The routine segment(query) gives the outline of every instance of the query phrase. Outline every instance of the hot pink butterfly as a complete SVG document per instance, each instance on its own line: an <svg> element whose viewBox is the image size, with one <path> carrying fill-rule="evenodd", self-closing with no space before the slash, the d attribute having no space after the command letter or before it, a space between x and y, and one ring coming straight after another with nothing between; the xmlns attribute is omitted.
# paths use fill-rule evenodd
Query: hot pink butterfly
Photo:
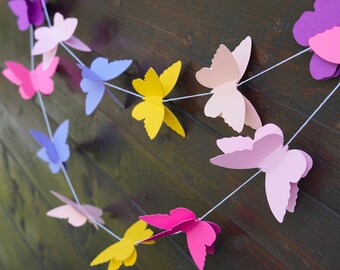
<svg viewBox="0 0 340 270"><path fill-rule="evenodd" d="M31 71L22 65L16 62L9 61L5 62L6 68L2 73L5 77L15 85L19 86L19 92L22 98L27 100L32 98L37 92L39 92L45 95L50 95L54 90L54 83L51 78L56 71L59 62L59 58L55 57L52 62L48 69L44 70L43 71L42 64L38 65L35 70Z"/></svg>
<svg viewBox="0 0 340 270"><path fill-rule="evenodd" d="M340 26L336 26L332 28L321 33L320 33L309 39L309 44L312 50L319 56L323 59L331 63L336 64L340 64Z"/></svg>
<svg viewBox="0 0 340 270"><path fill-rule="evenodd" d="M251 50L251 38L247 36L232 53L225 45L221 44L212 60L212 64L210 68L203 68L196 73L196 78L199 83L208 88L213 88L212 92L212 96L208 101L205 107L204 112L206 116L214 118L221 116L227 124L233 128L236 132L241 132L244 126L247 125L255 129L256 129L262 126L261 121L256 111L248 99L241 94L237 89L237 85L246 70L250 58Z"/></svg>
<svg viewBox="0 0 340 270"><path fill-rule="evenodd" d="M43 55L43 68L46 69L50 64L52 60L55 56L58 48L58 44L62 42L69 46L78 50L88 52L92 50L80 40L73 35L76 29L78 22L77 18L68 18L64 19L63 15L56 13L54 17L54 25L51 27L41 27L36 29L34 34L37 41L34 46L32 51L32 55Z"/></svg>
<svg viewBox="0 0 340 270"><path fill-rule="evenodd" d="M180 232L185 232L187 239L187 244L192 257L197 266L200 270L204 268L206 253L213 254L214 252L214 244L217 234L219 234L221 230L219 226L212 222L202 221L191 211L185 208L177 208L170 211L170 215L165 214L161 214L140 216L139 218L149 224L158 228L166 230L143 241L144 242L157 239Z"/></svg>
<svg viewBox="0 0 340 270"><path fill-rule="evenodd" d="M56 192L52 191L50 192L65 204L65 205L60 206L49 211L47 213L48 216L61 219L68 219L68 223L75 227L79 227L84 225L87 221L91 223L98 229L97 223L104 224L104 220L101 217L103 213L102 209L96 207L88 204L80 205L76 203L64 196Z"/></svg>
<svg viewBox="0 0 340 270"><path fill-rule="evenodd" d="M300 150L288 150L288 146L283 146L283 134L280 128L273 124L267 124L256 131L254 139L240 136L217 140L217 146L225 153L209 160L215 165L233 169L243 169L260 168L265 174L265 190L270 208L277 221L282 222L285 215L286 211L294 212L298 191L298 182L301 178L305 177L311 168L313 163L311 157L306 153Z"/></svg>

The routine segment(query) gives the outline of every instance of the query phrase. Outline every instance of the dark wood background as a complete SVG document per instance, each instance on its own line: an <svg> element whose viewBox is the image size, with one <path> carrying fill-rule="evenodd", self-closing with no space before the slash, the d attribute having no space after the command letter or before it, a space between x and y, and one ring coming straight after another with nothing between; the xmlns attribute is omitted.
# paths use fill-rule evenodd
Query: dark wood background
<svg viewBox="0 0 340 270"><path fill-rule="evenodd" d="M154 142L149 140L142 124L131 117L131 110L138 100L118 93L118 97L126 104L127 109L121 109L107 95L93 117L86 117L84 111L84 96L78 85L80 75L71 58L60 48L62 62L55 78L56 90L50 97L44 99L54 128L66 119L70 119L70 138L71 156L68 164L69 172L81 200L106 209L105 219L108 227L120 235L143 213L165 213L176 207L188 207L200 216L247 179L254 171L228 170L211 165L208 159L220 153L214 141L219 138L236 135L221 119L212 119L204 117L203 110L207 97L203 97L174 103L170 107L183 124L188 135L183 139L164 126ZM292 27L303 11L312 10L314 1L248 0L185 0L100 0L60 1L50 1L48 7L52 15L56 11L80 19L76 34L94 49L92 54L76 53L88 65L98 54L112 59L133 58L134 64L116 83L131 90L131 79L141 77L151 65L159 72L177 60L183 60L183 68L179 81L171 97L204 92L208 90L198 84L193 75L203 66L208 66L219 44L223 43L232 49L249 34L253 39L253 52L245 79L304 49L293 40ZM340 265L339 252L339 130L339 94L336 94L295 140L290 147L303 149L313 157L314 167L306 178L299 183L301 188L295 214L287 214L283 224L279 224L271 214L264 192L264 175L258 177L207 218L223 227L216 243L216 255L206 257L206 269L334 269ZM55 190L72 197L62 175L52 175L46 165L35 156L38 146L28 133L30 128L46 131L37 101L22 101L16 88L1 76L0 115L0 269L90 269L89 263L100 251L115 241L103 231L97 231L90 225L77 229L60 220L49 218L44 213L61 203L48 192ZM316 81L310 77L308 68L311 55L308 53L240 87L241 92L254 104L264 123L274 123L281 126L287 141L337 83L338 79L327 81ZM168 239L159 240L156 245L138 247L138 264L131 269L196 269L187 250L184 235L178 235ZM0 60L2 69L4 60L15 60L29 65L29 33L17 31L15 19L7 7L7 1L0 0ZM254 131L245 129L243 134L252 135ZM107 265L92 269L107 269Z"/></svg>

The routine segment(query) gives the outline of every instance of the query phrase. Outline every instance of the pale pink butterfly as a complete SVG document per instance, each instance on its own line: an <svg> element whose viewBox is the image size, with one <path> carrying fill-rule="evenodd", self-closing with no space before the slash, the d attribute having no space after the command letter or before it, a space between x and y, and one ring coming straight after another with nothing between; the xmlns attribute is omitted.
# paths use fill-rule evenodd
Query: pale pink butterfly
<svg viewBox="0 0 340 270"><path fill-rule="evenodd" d="M50 27L41 27L36 29L34 33L35 37L38 40L35 44L31 53L33 55L43 55L43 68L45 69L49 66L57 51L59 43L63 42L67 45L78 50L88 52L92 50L80 40L73 35L76 29L78 22L77 18L68 18L64 19L63 15L57 12L54 17L54 25Z"/></svg>
<svg viewBox="0 0 340 270"><path fill-rule="evenodd" d="M5 64L7 68L2 71L3 75L10 81L15 85L19 86L19 93L23 99L30 99L38 92L44 95L50 95L54 90L54 83L51 78L56 71L57 67L59 63L59 57L53 58L50 66L44 71L40 63L36 68L36 69L31 71L24 66L19 63L11 61L6 61Z"/></svg>
<svg viewBox="0 0 340 270"><path fill-rule="evenodd" d="M92 205L86 204L78 204L64 196L56 192L52 191L50 192L65 204L65 205L60 206L49 211L47 213L48 216L61 219L67 219L69 224L75 227L79 227L84 225L87 221L92 224L98 229L97 223L100 224L104 224L104 220L101 217L103 213L102 209L99 208Z"/></svg>
<svg viewBox="0 0 340 270"><path fill-rule="evenodd" d="M217 224L211 222L199 220L191 210L184 208L177 208L170 211L170 215L165 214L145 215L138 218L153 226L165 230L143 241L145 242L157 239L174 234L178 232L182 232L186 234L188 248L191 255L198 268L201 270L204 268L206 253L213 254L214 252L214 244L217 234L219 234L221 230Z"/></svg>
<svg viewBox="0 0 340 270"><path fill-rule="evenodd" d="M204 110L206 116L214 118L221 116L228 125L238 132L241 132L244 126L247 125L255 129L256 129L262 126L261 121L255 109L248 99L241 94L237 89L237 85L245 72L250 58L251 50L251 38L247 36L232 53L225 45L221 44L212 60L212 64L210 68L203 68L196 73L196 78L199 83L208 88L213 88L212 92L213 94L206 104Z"/></svg>
<svg viewBox="0 0 340 270"><path fill-rule="evenodd" d="M282 222L287 210L294 213L298 192L298 181L307 175L313 164L311 157L306 153L300 150L288 150L288 146L283 146L283 134L280 128L273 124L268 124L256 130L254 139L247 137L238 136L238 137L225 138L217 140L217 146L225 153L210 160L212 164L226 168L237 169L243 169L260 168L265 174L265 191L270 208L277 221Z"/></svg>

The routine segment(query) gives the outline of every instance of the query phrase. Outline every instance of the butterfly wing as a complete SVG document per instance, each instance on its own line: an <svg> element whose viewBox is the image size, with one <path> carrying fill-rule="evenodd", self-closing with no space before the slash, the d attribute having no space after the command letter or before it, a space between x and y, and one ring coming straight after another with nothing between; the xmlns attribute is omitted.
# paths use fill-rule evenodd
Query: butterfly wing
<svg viewBox="0 0 340 270"><path fill-rule="evenodd" d="M136 222L131 226L128 229L125 233L124 236L124 238L129 239L137 243L138 242L150 237L153 235L153 231L151 229L147 229L147 223L142 220L140 220Z"/></svg>
<svg viewBox="0 0 340 270"><path fill-rule="evenodd" d="M244 124L254 129L258 129L258 128L262 127L262 123L260 118L255 109L248 99L247 98L243 96L245 104L245 119Z"/></svg>
<svg viewBox="0 0 340 270"><path fill-rule="evenodd" d="M29 15L29 19L31 23L35 26L39 26L43 24L44 20L44 13L41 1L37 0L35 1L28 1L28 8L30 12ZM47 1L48 0L44 0L45 4Z"/></svg>
<svg viewBox="0 0 340 270"><path fill-rule="evenodd" d="M55 36L55 32L53 28L45 27L40 27L35 30L34 34L37 41L34 45L34 46L31 53L33 55L39 55L45 53L54 49L58 46L59 41L58 41L54 38Z"/></svg>
<svg viewBox="0 0 340 270"><path fill-rule="evenodd" d="M217 141L217 145L225 153L211 159L210 162L215 165L227 168L236 169L247 169L259 167L261 162L273 152L274 150L283 145L283 135L281 130L275 124L268 124L256 130L254 139L247 137L237 136L239 137L224 138Z"/></svg>
<svg viewBox="0 0 340 270"><path fill-rule="evenodd" d="M14 14L16 17L17 15L17 24L20 31L24 31L28 29L30 24L30 23L28 15L28 8L27 4L25 0L13 0L8 2L9 7Z"/></svg>
<svg viewBox="0 0 340 270"><path fill-rule="evenodd" d="M59 57L55 57L52 61L51 63L45 71L43 68L43 64L41 63L39 64L33 73L31 77L32 77L33 84L35 85L35 89L45 95L50 95L54 90L54 83L52 79L51 78L55 73L59 63Z"/></svg>
<svg viewBox="0 0 340 270"><path fill-rule="evenodd" d="M19 92L22 98L28 100L26 99L31 99L34 95L35 94L35 90L33 85L31 79L30 71L25 67L17 62L8 61L4 64L8 67L3 71L3 75L10 81L14 84L19 86Z"/></svg>
<svg viewBox="0 0 340 270"><path fill-rule="evenodd" d="M183 137L185 137L185 132L181 124L174 114L166 107L164 105L164 123L178 134Z"/></svg>
<svg viewBox="0 0 340 270"><path fill-rule="evenodd" d="M51 141L49 137L44 134L40 132L35 130L31 130L30 132L32 136L40 145L40 146L46 150L46 153L48 157L49 162L56 163L59 161L59 157L58 154L55 149L54 145Z"/></svg>
<svg viewBox="0 0 340 270"><path fill-rule="evenodd" d="M214 88L224 84L231 81L237 81L240 77L239 73L239 69L234 57L227 47L225 45L221 44L217 50L212 60L212 64L210 68L203 68L196 73L196 78L199 83L209 88Z"/></svg>
<svg viewBox="0 0 340 270"><path fill-rule="evenodd" d="M66 45L70 46L71 47L80 51L89 52L91 52L91 48L89 47L82 41L76 37L74 36L73 36L67 40L64 41Z"/></svg>
<svg viewBox="0 0 340 270"><path fill-rule="evenodd" d="M243 76L246 70L250 59L252 44L251 38L248 36L242 41L238 47L236 47L232 54L237 64L239 71L239 77L237 81L238 82Z"/></svg>
<svg viewBox="0 0 340 270"><path fill-rule="evenodd" d="M53 143L58 154L59 160L62 162L66 162L68 159L70 155L70 150L67 141L69 126L69 120L65 120L57 129L54 134L53 139Z"/></svg>
<svg viewBox="0 0 340 270"><path fill-rule="evenodd" d="M82 71L82 77L85 79L87 79L95 81L103 81L101 77L99 76L89 68L83 65L79 64L77 64L78 68L80 68Z"/></svg>
<svg viewBox="0 0 340 270"><path fill-rule="evenodd" d="M225 122L236 131L241 132L244 126L245 120L245 103L243 95L237 90L235 81L218 86L212 90L213 95L208 101L204 109L205 116L216 118L214 117L221 116Z"/></svg>
<svg viewBox="0 0 340 270"><path fill-rule="evenodd" d="M146 72L145 76L145 80L140 79L136 79L131 82L133 86L137 92L145 97L149 96L153 96L162 97L164 93L163 86L157 74L153 68L151 68Z"/></svg>
<svg viewBox="0 0 340 270"><path fill-rule="evenodd" d="M102 99L104 95L105 91L105 86L103 82L104 81L96 81L84 78L81 82L80 85L81 88L84 93L87 93L85 104L85 107L86 115L89 115L93 113L98 106Z"/></svg>
<svg viewBox="0 0 340 270"><path fill-rule="evenodd" d="M58 43L62 41L66 41L70 39L73 35L76 29L78 22L79 21L75 18L68 18L64 19L63 15L58 12L54 14L54 23L53 27L55 32L55 39L56 39Z"/></svg>
<svg viewBox="0 0 340 270"><path fill-rule="evenodd" d="M102 57L98 57L92 62L91 67L91 71L98 75L103 81L107 81L115 78L119 76L132 64L132 60L118 60L110 62L109 63L108 59Z"/></svg>
<svg viewBox="0 0 340 270"><path fill-rule="evenodd" d="M82 206L82 211L87 217L90 221L92 220L96 222L101 224L105 224L104 220L101 217L103 213L103 210L95 206L87 204L83 205Z"/></svg>
<svg viewBox="0 0 340 270"><path fill-rule="evenodd" d="M312 50L319 56L323 59L334 64L340 64L340 26L335 26L331 29L327 30L324 32L320 33L309 39L309 44Z"/></svg>
<svg viewBox="0 0 340 270"><path fill-rule="evenodd" d="M47 212L47 215L51 217L62 219L68 219L69 224L70 224L75 227L79 227L84 225L86 223L87 219L87 218L76 211L72 206L68 205L64 205L53 209Z"/></svg>
<svg viewBox="0 0 340 270"><path fill-rule="evenodd" d="M305 153L299 150L290 150L285 153L285 157L277 164L267 170L265 180L265 188L268 202L271 210L276 219L280 222L282 222L288 206L293 211L296 203L298 189L297 184L300 179L307 174L312 165L310 157Z"/></svg>
<svg viewBox="0 0 340 270"><path fill-rule="evenodd" d="M200 221L193 228L186 231L187 240L187 244L191 255L199 270L203 270L207 251L207 247L212 246L216 239L216 234L215 230L211 227L209 223Z"/></svg>
<svg viewBox="0 0 340 270"><path fill-rule="evenodd" d="M162 96L163 98L167 96L171 91L174 87L178 79L180 72L182 64L181 61L177 61L163 72L160 76L159 78L163 86L164 91Z"/></svg>

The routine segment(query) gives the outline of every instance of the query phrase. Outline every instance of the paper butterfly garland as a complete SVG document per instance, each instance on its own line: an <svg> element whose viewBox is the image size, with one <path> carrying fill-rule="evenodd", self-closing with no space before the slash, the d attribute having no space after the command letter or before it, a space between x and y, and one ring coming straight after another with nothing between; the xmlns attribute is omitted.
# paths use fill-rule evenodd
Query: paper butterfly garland
<svg viewBox="0 0 340 270"><path fill-rule="evenodd" d="M101 217L103 213L102 209L96 207L92 205L85 204L83 205L79 205L66 197L56 192L52 191L50 192L60 200L66 204L61 206L60 206L51 210L47 212L47 216L62 219L67 219L69 224L75 227L79 227L84 225L87 221L91 223L98 229L97 223L102 224L106 223Z"/></svg>
<svg viewBox="0 0 340 270"><path fill-rule="evenodd" d="M108 270L115 270L120 268L124 262L125 267L134 265L137 259L137 251L135 246L143 240L153 235L153 231L147 228L147 224L143 221L139 220L130 227L125 233L123 238L118 242L110 246L103 251L91 262L91 266L93 266L104 263L109 262ZM151 241L142 244L152 244L155 242Z"/></svg>
<svg viewBox="0 0 340 270"><path fill-rule="evenodd" d="M293 212L296 204L298 190L298 182L301 178L305 177L311 168L313 163L311 157L306 153L300 150L288 150L288 146L283 146L283 134L280 128L273 124L267 124L256 131L254 140L248 137L234 137L217 140L217 146L225 153L210 160L212 164L226 168L237 169L243 169L260 168L265 174L265 190L270 208L277 221L282 222L285 215L286 211Z"/></svg>
<svg viewBox="0 0 340 270"><path fill-rule="evenodd" d="M45 69L49 66L57 51L59 43L63 42L67 45L78 50L88 52L92 50L85 44L80 40L73 35L76 29L78 22L77 18L68 18L64 19L63 15L56 13L54 17L54 24L51 28L47 27L41 27L35 30L34 34L37 41L34 46L32 51L32 55L43 55L43 68Z"/></svg>
<svg viewBox="0 0 340 270"><path fill-rule="evenodd" d="M340 0L316 0L314 4L315 11L310 11L304 12L297 22L295 24L293 30L293 34L296 41L303 46L310 46L314 53L310 63L310 71L313 78L319 80L334 78L340 75L340 50L339 46L340 38Z"/></svg>
<svg viewBox="0 0 340 270"><path fill-rule="evenodd" d="M69 125L69 120L66 120L58 127L53 136L52 142L48 136L40 132L35 130L31 130L30 132L34 139L39 143L42 148L37 152L37 156L42 160L49 164L49 169L50 167L51 172L55 174L59 172L62 163L66 162L69 158L70 154L70 150L68 145L66 141L67 141Z"/></svg>
<svg viewBox="0 0 340 270"><path fill-rule="evenodd" d="M212 64L210 68L203 68L196 73L196 78L199 83L208 88L213 88L212 92L213 94L206 104L204 110L206 116L214 118L221 116L228 125L238 132L242 131L244 125L248 125L254 129L256 129L262 126L261 121L255 109L246 97L245 97L237 90L237 85L246 70L250 58L251 50L251 38L247 36L233 52L230 52L228 48L225 45L221 44L212 60Z"/></svg>
<svg viewBox="0 0 340 270"><path fill-rule="evenodd" d="M163 122L181 136L185 138L185 133L183 127L175 116L163 103L163 99L169 94L176 84L181 68L181 61L178 61L164 71L159 77L153 68L150 68L147 72L144 80L140 79L136 79L132 81L133 86L138 93L144 96L143 101L135 106L132 112L132 117L139 121L144 120L145 128L150 139L154 139L158 133L161 127Z"/></svg>
<svg viewBox="0 0 340 270"><path fill-rule="evenodd" d="M26 100L31 99L38 91L44 95L50 95L54 90L54 83L51 78L56 71L57 67L59 63L59 58L55 57L52 61L50 66L44 71L41 64L38 65L35 70L31 71L19 63L10 61L6 61L5 64L7 68L2 72L5 77L15 85L19 86L19 92L22 98Z"/></svg>
<svg viewBox="0 0 340 270"><path fill-rule="evenodd" d="M121 75L132 63L132 60L118 60L110 62L107 58L99 57L94 60L89 68L78 64L78 67L82 70L82 74L83 78L80 84L82 91L87 94L86 99L86 115L91 115L98 106L104 95L105 91L105 87L104 82L114 79Z"/></svg>
<svg viewBox="0 0 340 270"><path fill-rule="evenodd" d="M214 253L214 244L217 234L219 234L221 230L217 224L210 222L200 220L191 210L184 208L177 208L170 211L170 215L165 214L147 215L138 217L142 220L155 227L165 230L145 240L146 241L154 240L180 232L185 233L187 238L187 244L191 255L198 268L201 270L204 268L205 258L207 253L212 254Z"/></svg>
<svg viewBox="0 0 340 270"><path fill-rule="evenodd" d="M44 14L42 6L41 0L9 0L8 5L11 10L17 18L17 22L18 28L20 31L24 31L28 29L31 24L35 26L39 26L43 24L44 20ZM44 1L47 2L47 0Z"/></svg>

